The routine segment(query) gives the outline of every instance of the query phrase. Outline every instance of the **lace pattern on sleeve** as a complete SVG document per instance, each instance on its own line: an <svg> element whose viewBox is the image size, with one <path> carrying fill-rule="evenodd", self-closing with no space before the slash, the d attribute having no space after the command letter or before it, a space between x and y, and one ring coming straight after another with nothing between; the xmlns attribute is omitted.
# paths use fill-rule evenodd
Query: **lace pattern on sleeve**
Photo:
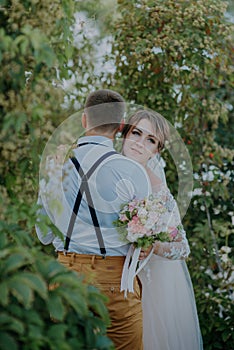
<svg viewBox="0 0 234 350"><path fill-rule="evenodd" d="M161 191L163 196L166 196L166 204L170 213L165 219L168 227L180 227L179 232L173 242L156 242L156 254L163 257L174 260L179 259L186 259L190 253L189 243L186 237L186 233L182 225L178 208L177 204L174 198L168 189L164 189Z"/></svg>

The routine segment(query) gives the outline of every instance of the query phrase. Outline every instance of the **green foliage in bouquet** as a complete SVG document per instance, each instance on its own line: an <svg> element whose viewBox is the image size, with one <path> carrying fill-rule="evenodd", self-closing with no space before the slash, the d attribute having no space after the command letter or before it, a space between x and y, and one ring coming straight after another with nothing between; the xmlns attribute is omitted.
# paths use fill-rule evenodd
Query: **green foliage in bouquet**
<svg viewBox="0 0 234 350"><path fill-rule="evenodd" d="M159 234L150 236L150 237L145 236L138 238L137 242L135 243L136 247L141 248L139 247L145 248L149 248L156 240L158 241L165 242L169 242L170 240L170 239L167 232L160 232Z"/></svg>

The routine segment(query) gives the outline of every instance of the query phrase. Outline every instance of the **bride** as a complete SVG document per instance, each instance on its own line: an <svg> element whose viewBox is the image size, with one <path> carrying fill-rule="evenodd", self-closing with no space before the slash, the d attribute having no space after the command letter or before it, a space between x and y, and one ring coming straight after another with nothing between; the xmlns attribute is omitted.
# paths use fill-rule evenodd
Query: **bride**
<svg viewBox="0 0 234 350"><path fill-rule="evenodd" d="M187 238L184 230L174 242L155 242L153 249L153 253L145 267L140 271L139 276L142 286L143 326L143 341L145 350L199 350L203 349L202 340L196 306L192 283L185 260L190 252ZM169 226L178 226L181 222L178 208L174 199L167 188L165 179L164 172L160 166L155 170L149 167L149 160L153 157L157 156L164 146L165 141L169 136L169 128L167 123L161 115L144 110L140 110L133 115L125 126L122 133L124 139L122 152L126 156L142 164L146 169L150 178L153 192L158 193L166 191L168 200L174 207L168 223ZM141 260L145 258L149 251L142 251L140 257Z"/></svg>

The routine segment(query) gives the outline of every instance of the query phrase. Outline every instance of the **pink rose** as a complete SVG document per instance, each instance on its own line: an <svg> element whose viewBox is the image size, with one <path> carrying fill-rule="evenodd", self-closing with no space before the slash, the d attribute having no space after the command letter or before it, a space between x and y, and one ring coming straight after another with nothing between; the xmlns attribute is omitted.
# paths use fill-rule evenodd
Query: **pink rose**
<svg viewBox="0 0 234 350"><path fill-rule="evenodd" d="M146 228L141 224L139 223L139 219L137 222L131 221L128 223L128 231L132 233L146 234L147 232Z"/></svg>
<svg viewBox="0 0 234 350"><path fill-rule="evenodd" d="M137 224L139 221L139 219L137 215L135 215L132 217L132 221L135 223L133 224Z"/></svg>
<svg viewBox="0 0 234 350"><path fill-rule="evenodd" d="M169 227L169 232L172 239L173 239L177 236L178 232L178 229L175 227Z"/></svg>

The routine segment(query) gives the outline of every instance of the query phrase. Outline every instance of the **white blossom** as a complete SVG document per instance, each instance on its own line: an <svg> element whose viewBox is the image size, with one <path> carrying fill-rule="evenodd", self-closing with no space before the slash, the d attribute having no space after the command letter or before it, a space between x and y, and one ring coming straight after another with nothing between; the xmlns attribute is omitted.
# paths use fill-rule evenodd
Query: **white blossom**
<svg viewBox="0 0 234 350"><path fill-rule="evenodd" d="M205 173L203 171L202 176L202 180L204 181L208 181L210 182L214 180L214 175L213 171L209 171Z"/></svg>
<svg viewBox="0 0 234 350"><path fill-rule="evenodd" d="M222 246L220 250L225 253L228 254L231 252L231 248L227 246Z"/></svg>

